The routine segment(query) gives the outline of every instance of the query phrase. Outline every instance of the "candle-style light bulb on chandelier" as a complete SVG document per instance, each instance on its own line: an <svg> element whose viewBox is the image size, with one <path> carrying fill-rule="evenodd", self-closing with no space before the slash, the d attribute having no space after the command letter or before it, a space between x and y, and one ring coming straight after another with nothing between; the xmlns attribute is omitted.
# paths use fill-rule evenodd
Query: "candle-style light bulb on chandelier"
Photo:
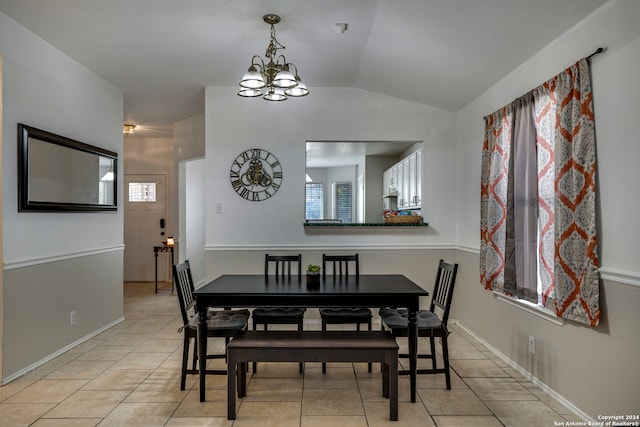
<svg viewBox="0 0 640 427"><path fill-rule="evenodd" d="M283 101L289 97L299 97L306 96L309 91L298 75L297 67L292 63L286 61L284 55L278 55L278 50L286 49L276 38L274 25L280 22L281 18L274 14L263 15L263 20L270 25L271 38L264 59L258 55L254 55L251 60L251 65L239 84L241 88L237 95L244 97L253 97L262 96L264 100L275 101Z"/></svg>

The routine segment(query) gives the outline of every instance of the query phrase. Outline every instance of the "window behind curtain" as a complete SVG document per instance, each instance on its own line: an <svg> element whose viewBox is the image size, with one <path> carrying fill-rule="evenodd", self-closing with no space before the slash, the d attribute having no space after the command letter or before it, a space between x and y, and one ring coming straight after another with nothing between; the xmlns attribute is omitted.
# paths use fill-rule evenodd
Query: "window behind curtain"
<svg viewBox="0 0 640 427"><path fill-rule="evenodd" d="M306 191L305 214L305 219L323 219L324 215L323 210L324 201L323 192L323 185L320 183L306 183Z"/></svg>
<svg viewBox="0 0 640 427"><path fill-rule="evenodd" d="M332 182L332 219L338 219L345 223L352 223L352 182Z"/></svg>
<svg viewBox="0 0 640 427"><path fill-rule="evenodd" d="M596 207L596 153L591 84L588 59L583 59L514 102L486 117L485 137L482 150L480 246L480 277L484 288L538 303L561 317L597 327L600 318ZM522 144L531 154L521 152Z"/></svg>

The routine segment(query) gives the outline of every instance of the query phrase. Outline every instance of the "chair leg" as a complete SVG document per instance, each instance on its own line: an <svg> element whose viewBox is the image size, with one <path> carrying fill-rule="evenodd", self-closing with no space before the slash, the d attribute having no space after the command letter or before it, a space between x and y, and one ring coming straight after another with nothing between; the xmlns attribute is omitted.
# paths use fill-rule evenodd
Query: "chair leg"
<svg viewBox="0 0 640 427"><path fill-rule="evenodd" d="M303 332L303 321L301 318L298 323L298 332L301 333ZM304 370L304 364L305 363L301 362L299 364L299 373L302 374L303 374Z"/></svg>
<svg viewBox="0 0 640 427"><path fill-rule="evenodd" d="M255 362L252 363L253 373L256 373L257 371L257 363ZM253 324L253 330L255 331L257 329L257 325L254 317ZM265 323L265 327L266 329L266 325Z"/></svg>
<svg viewBox="0 0 640 427"><path fill-rule="evenodd" d="M372 331L372 321L370 318L368 321L368 330L371 331ZM372 373L372 364L370 361L368 364L368 372L371 373Z"/></svg>
<svg viewBox="0 0 640 427"><path fill-rule="evenodd" d="M381 320L381 331L385 332L385 328L383 323ZM381 363L381 372L384 372L384 363Z"/></svg>
<svg viewBox="0 0 640 427"><path fill-rule="evenodd" d="M325 332L326 332L326 322L323 318L322 320L322 331ZM326 374L326 362L322 362L322 373L325 374Z"/></svg>
<svg viewBox="0 0 640 427"><path fill-rule="evenodd" d="M187 363L188 357L190 340L185 333L184 339L183 350L182 364L181 371L181 383L180 390L185 390L186 380Z"/></svg>
<svg viewBox="0 0 640 427"><path fill-rule="evenodd" d="M451 385L450 370L448 350L447 333L445 333L441 339L443 355L446 382L446 386L447 390L451 390ZM434 361L435 359L435 353L434 355Z"/></svg>
<svg viewBox="0 0 640 427"><path fill-rule="evenodd" d="M192 363L192 369L194 372L197 368L198 348L198 343L197 336L194 340L194 347Z"/></svg>
<svg viewBox="0 0 640 427"><path fill-rule="evenodd" d="M431 353L432 367L434 373L437 369L436 351L435 344L435 339L433 335L431 335L429 340L430 344Z"/></svg>

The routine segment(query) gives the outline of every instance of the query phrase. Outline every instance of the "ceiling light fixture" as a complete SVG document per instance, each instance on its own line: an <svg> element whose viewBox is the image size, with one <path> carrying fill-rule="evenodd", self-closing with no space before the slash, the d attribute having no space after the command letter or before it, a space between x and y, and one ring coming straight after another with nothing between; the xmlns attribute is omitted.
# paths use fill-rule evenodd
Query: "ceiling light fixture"
<svg viewBox="0 0 640 427"><path fill-rule="evenodd" d="M135 130L136 126L137 125L127 123L123 124L123 134L125 135L129 135L134 133L134 128Z"/></svg>
<svg viewBox="0 0 640 427"><path fill-rule="evenodd" d="M275 101L285 101L288 96L295 97L307 96L309 91L298 75L297 67L292 63L287 62L283 54L278 56L278 50L286 49L276 38L274 25L280 22L281 18L273 13L262 16L264 21L271 26L271 37L264 59L258 55L254 55L251 60L251 65L240 82L240 90L237 95L244 97L253 97L262 96L264 100ZM291 68L295 69L295 74L291 73ZM265 66L265 59L269 60Z"/></svg>

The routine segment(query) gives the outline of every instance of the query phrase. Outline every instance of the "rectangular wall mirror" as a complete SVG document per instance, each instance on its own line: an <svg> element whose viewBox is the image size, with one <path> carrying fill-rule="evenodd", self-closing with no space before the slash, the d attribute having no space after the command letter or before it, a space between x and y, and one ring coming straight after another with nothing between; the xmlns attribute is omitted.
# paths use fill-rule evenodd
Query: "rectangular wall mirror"
<svg viewBox="0 0 640 427"><path fill-rule="evenodd" d="M382 223L385 209L396 208L397 194L389 194L385 179L385 172L400 161L421 149L423 142L415 141L306 141L306 180L305 203L305 222L366 223ZM419 205L415 204L404 208L419 209ZM416 186L412 193L418 194L421 190Z"/></svg>
<svg viewBox="0 0 640 427"><path fill-rule="evenodd" d="M53 212L76 211L117 211L117 153L34 128L23 124L18 124L18 211L46 211Z"/></svg>

